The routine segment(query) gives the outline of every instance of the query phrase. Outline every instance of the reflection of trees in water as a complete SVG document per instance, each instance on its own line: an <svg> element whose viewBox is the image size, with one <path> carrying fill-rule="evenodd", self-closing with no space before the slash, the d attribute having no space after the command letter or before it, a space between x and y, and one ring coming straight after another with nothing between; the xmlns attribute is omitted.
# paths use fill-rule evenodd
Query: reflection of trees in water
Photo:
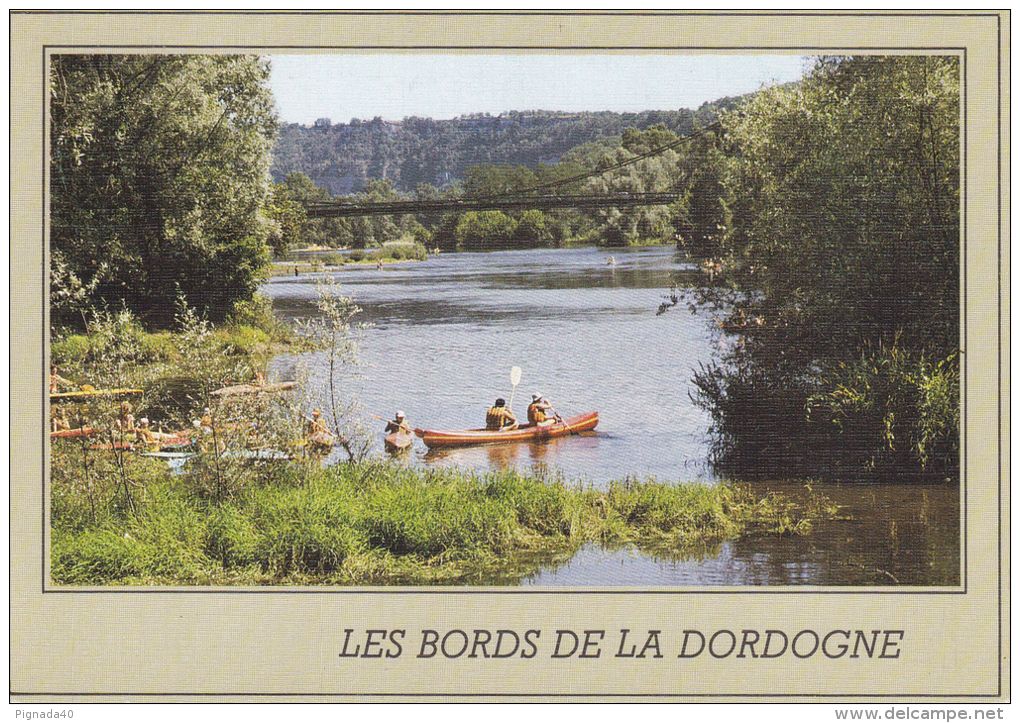
<svg viewBox="0 0 1020 723"><path fill-rule="evenodd" d="M848 518L819 524L810 535L793 538L744 538L733 543L733 557L757 567L756 577L768 579L770 584L866 585L956 585L960 582L959 561L959 495L955 488L940 486L923 488L892 485L876 487L849 485L826 487L825 494L841 506L841 517Z"/></svg>

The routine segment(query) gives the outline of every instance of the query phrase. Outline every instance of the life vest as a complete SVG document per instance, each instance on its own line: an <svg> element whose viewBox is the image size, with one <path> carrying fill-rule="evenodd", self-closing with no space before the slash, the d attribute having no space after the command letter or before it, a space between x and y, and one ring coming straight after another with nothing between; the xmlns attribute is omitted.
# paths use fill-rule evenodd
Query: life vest
<svg viewBox="0 0 1020 723"><path fill-rule="evenodd" d="M527 412L528 420L530 424L538 424L547 420L548 418L544 410L539 402L534 402L529 405Z"/></svg>
<svg viewBox="0 0 1020 723"><path fill-rule="evenodd" d="M486 414L486 429L489 431L497 431L502 429L510 418L509 411L506 407L494 407L489 408Z"/></svg>

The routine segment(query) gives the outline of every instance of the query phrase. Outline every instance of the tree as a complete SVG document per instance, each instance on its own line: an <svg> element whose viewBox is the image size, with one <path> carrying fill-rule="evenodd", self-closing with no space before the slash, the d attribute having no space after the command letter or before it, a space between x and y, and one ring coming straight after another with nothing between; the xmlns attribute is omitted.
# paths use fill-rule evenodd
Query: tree
<svg viewBox="0 0 1020 723"><path fill-rule="evenodd" d="M601 224L601 234L607 244L616 246L647 240L671 239L673 235L673 222L670 210L665 206L639 206L622 209L613 207L595 210L593 215ZM589 193L603 194L624 192L629 193L659 192L671 189L676 183L678 153L672 149L634 163L621 169L592 178L587 183ZM606 153L598 164L607 167L678 140L678 136L660 125L644 131L629 128L624 132L622 146Z"/></svg>
<svg viewBox="0 0 1020 723"><path fill-rule="evenodd" d="M265 209L266 214L275 224L269 234L269 242L275 256L280 257L284 256L289 249L299 244L305 235L304 231L309 222L304 206L292 195L291 190L286 184L272 183L271 194Z"/></svg>
<svg viewBox="0 0 1020 723"><path fill-rule="evenodd" d="M268 165L277 122L268 85L269 62L252 56L148 55L64 55L53 56L50 77L51 103L51 247L83 287L92 288L91 300L98 304L125 305L149 323L168 325L173 320L175 299L180 291L213 320L226 316L235 302L252 297L269 256L267 242L272 226L263 211L269 194Z"/></svg>
<svg viewBox="0 0 1020 723"><path fill-rule="evenodd" d="M513 237L516 226L514 220L502 211L492 210L479 212L471 211L464 213L458 221L454 233L459 245L465 248L474 249L496 246L506 245Z"/></svg>
<svg viewBox="0 0 1020 723"><path fill-rule="evenodd" d="M519 217L514 232L514 238L521 241L535 243L546 243L551 237L550 231L547 224L546 214L539 210L530 209L522 212Z"/></svg>
<svg viewBox="0 0 1020 723"><path fill-rule="evenodd" d="M707 153L718 162L714 173L689 176L688 191L719 198L706 215L719 214L718 233L702 235L702 253L713 242L724 285L715 285L704 295L725 310L721 324L739 337L722 363L696 376L701 402L714 413L723 451L732 458L775 463L788 469L791 460L845 459L849 470L954 476L957 463L958 406L943 401L958 398L959 266L959 64L957 58L933 56L869 56L821 59L801 85L766 90L722 118L722 153Z"/></svg>

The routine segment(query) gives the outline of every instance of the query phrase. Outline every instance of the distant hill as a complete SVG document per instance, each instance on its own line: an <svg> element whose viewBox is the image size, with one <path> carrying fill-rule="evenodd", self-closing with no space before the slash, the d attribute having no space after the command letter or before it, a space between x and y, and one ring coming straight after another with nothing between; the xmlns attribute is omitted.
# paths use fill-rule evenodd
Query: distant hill
<svg viewBox="0 0 1020 723"><path fill-rule="evenodd" d="M636 113L596 112L514 111L498 115L474 114L447 120L411 117L395 122L378 119L334 123L324 117L311 126L283 124L273 155L272 175L278 181L299 170L336 195L359 191L369 179L389 179L399 190L411 191L419 182L442 186L460 179L466 167L477 164L517 164L532 166L557 162L562 155L574 147L617 137L627 128L643 129L660 124L681 135L712 121L719 109L733 105L739 98L726 98L693 110L652 110Z"/></svg>

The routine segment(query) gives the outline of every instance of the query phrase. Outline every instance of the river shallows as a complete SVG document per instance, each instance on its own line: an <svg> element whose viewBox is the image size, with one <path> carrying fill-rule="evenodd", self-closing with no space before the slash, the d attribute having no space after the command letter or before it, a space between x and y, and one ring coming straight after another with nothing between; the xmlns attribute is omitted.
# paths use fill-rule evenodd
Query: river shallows
<svg viewBox="0 0 1020 723"><path fill-rule="evenodd" d="M709 416L690 402L692 371L714 358L720 340L708 313L691 313L681 306L659 317L654 313L675 277L696 278L671 247L626 249L577 249L444 254L419 263L349 268L335 273L343 291L363 308L359 320L372 324L362 338L360 376L352 385L367 412L385 416L403 408L413 426L440 428L481 427L485 410L496 396L510 397L509 370L515 364L525 371L513 405L521 417L533 391L545 393L564 414L597 409L602 417L597 433L545 443L473 448L426 455L419 443L410 464L451 464L482 469L513 465L525 471L537 467L597 485L629 475L662 479L716 481L707 463ZM956 585L959 581L959 497L956 488L883 485L832 488L832 496L848 508L855 520L832 523L807 537L740 541L681 562L586 549L561 568L537 575L531 582L550 585L867 584ZM293 319L315 314L315 277L275 278L263 287L281 317ZM286 373L295 360L283 356L274 363L273 373ZM311 387L321 386L324 370L313 361Z"/></svg>

